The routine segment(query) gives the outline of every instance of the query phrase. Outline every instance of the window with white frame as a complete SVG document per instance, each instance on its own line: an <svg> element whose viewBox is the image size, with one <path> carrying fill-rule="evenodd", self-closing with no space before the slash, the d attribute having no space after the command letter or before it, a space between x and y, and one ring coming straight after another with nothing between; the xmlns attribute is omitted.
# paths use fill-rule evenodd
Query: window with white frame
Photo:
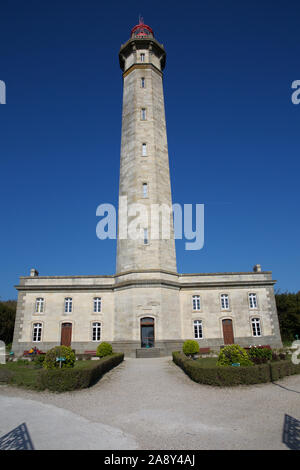
<svg viewBox="0 0 300 470"><path fill-rule="evenodd" d="M140 58L141 62L145 62L145 53L141 53L140 56Z"/></svg>
<svg viewBox="0 0 300 470"><path fill-rule="evenodd" d="M71 313L72 311L72 298L68 297L69 298L65 298L65 313Z"/></svg>
<svg viewBox="0 0 300 470"><path fill-rule="evenodd" d="M147 145L148 144L144 143L142 145L142 156L147 156Z"/></svg>
<svg viewBox="0 0 300 470"><path fill-rule="evenodd" d="M146 120L146 108L142 108L141 111L141 120Z"/></svg>
<svg viewBox="0 0 300 470"><path fill-rule="evenodd" d="M44 311L44 298L37 298L36 301L35 308L35 312L38 313L43 313Z"/></svg>
<svg viewBox="0 0 300 470"><path fill-rule="evenodd" d="M261 336L261 328L260 319L258 318L252 318L251 322L252 326L252 332L253 336Z"/></svg>
<svg viewBox="0 0 300 470"><path fill-rule="evenodd" d="M200 304L200 295L194 295L193 294L192 299L193 310L197 311L200 310L201 305Z"/></svg>
<svg viewBox="0 0 300 470"><path fill-rule="evenodd" d="M39 342L41 341L42 329L42 323L34 323L33 326L33 334L32 338L33 342Z"/></svg>
<svg viewBox="0 0 300 470"><path fill-rule="evenodd" d="M99 322L94 322L92 325L92 340L95 341L100 341L101 337L101 323Z"/></svg>
<svg viewBox="0 0 300 470"><path fill-rule="evenodd" d="M249 305L251 309L253 309L257 308L257 297L256 293L249 293Z"/></svg>
<svg viewBox="0 0 300 470"><path fill-rule="evenodd" d="M203 337L202 320L195 320L194 323L194 337L195 339L199 339L203 338Z"/></svg>
<svg viewBox="0 0 300 470"><path fill-rule="evenodd" d="M148 230L146 227L144 230L144 245L147 245L149 241L148 238Z"/></svg>
<svg viewBox="0 0 300 470"><path fill-rule="evenodd" d="M141 88L145 88L145 78L143 77L141 77Z"/></svg>
<svg viewBox="0 0 300 470"><path fill-rule="evenodd" d="M101 312L102 304L102 299L100 297L96 297L95 299L94 297L94 312L97 313Z"/></svg>
<svg viewBox="0 0 300 470"><path fill-rule="evenodd" d="M224 310L228 310L229 308L229 296L226 294L221 294L221 309Z"/></svg>
<svg viewBox="0 0 300 470"><path fill-rule="evenodd" d="M143 183L143 198L147 198L148 196L148 185L147 183Z"/></svg>

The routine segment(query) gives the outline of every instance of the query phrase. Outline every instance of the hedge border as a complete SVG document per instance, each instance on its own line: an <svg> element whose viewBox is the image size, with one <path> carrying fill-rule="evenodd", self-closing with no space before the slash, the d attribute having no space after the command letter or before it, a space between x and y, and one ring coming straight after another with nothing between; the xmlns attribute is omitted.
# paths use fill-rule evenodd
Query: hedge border
<svg viewBox="0 0 300 470"><path fill-rule="evenodd" d="M81 369L73 368L65 368L53 370L54 369L45 369L41 370L37 378L37 390L49 390L55 392L64 392L87 388L93 385L107 372L118 365L124 360L124 353L117 353L110 356L107 356L99 360L89 367Z"/></svg>
<svg viewBox="0 0 300 470"><path fill-rule="evenodd" d="M286 376L300 373L300 364L296 365L287 360L270 363L255 365L248 367L225 367L203 368L198 366L197 361L188 358L181 352L173 352L172 354L174 363L180 367L195 382L208 385L219 386L227 386L248 385L272 382Z"/></svg>

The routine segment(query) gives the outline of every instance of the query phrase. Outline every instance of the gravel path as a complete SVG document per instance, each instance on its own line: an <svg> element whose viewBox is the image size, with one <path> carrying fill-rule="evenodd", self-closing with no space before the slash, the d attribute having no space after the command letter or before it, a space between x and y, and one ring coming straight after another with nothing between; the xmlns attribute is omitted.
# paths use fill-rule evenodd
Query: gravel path
<svg viewBox="0 0 300 470"><path fill-rule="evenodd" d="M220 388L201 385L193 382L168 358L142 359L132 359L128 358L119 366L105 375L96 385L89 389L61 394L56 394L45 392L31 392L6 386L0 386L0 404L1 408L0 437L22 422L26 422L34 444L36 448L60 448L58 442L60 435L64 436L64 448L148 449L288 449L282 441L282 437L285 414L300 421L300 376L292 376L273 384L264 384L253 386L242 386L235 388ZM298 431L294 429L293 441L298 443L300 449L299 422Z"/></svg>

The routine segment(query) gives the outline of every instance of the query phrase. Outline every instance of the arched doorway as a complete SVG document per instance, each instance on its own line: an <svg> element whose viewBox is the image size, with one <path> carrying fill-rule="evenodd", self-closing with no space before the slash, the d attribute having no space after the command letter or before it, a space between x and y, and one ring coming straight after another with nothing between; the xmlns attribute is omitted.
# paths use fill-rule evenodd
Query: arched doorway
<svg viewBox="0 0 300 470"><path fill-rule="evenodd" d="M71 345L72 331L72 323L63 323L61 327L61 345L65 346L69 346Z"/></svg>
<svg viewBox="0 0 300 470"><path fill-rule="evenodd" d="M150 348L154 347L154 338L155 340L154 331L154 319L150 317L145 317L140 320L141 330L141 347L144 348Z"/></svg>
<svg viewBox="0 0 300 470"><path fill-rule="evenodd" d="M232 320L230 319L223 319L222 322L223 331L224 343L225 345L234 344L234 340L233 329Z"/></svg>

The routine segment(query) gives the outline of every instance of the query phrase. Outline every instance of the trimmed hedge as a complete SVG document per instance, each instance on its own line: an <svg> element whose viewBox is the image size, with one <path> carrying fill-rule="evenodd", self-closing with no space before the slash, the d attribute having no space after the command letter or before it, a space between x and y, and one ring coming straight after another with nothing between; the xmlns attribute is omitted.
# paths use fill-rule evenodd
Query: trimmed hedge
<svg viewBox="0 0 300 470"><path fill-rule="evenodd" d="M39 390L43 390L47 389L51 391L62 392L86 388L91 386L97 382L104 374L122 362L124 358L124 353L117 353L94 362L90 366L85 368L59 369L54 370L48 369L41 370L37 379L37 386Z"/></svg>
<svg viewBox="0 0 300 470"><path fill-rule="evenodd" d="M195 382L209 385L220 386L225 386L246 385L264 383L270 382L292 374L300 373L300 365L295 365L289 361L279 361L275 363L271 363L256 365L249 367L227 367L219 366L208 368L201 367L197 361L189 359L182 352L173 352L173 359L174 363L181 367L186 374Z"/></svg>

